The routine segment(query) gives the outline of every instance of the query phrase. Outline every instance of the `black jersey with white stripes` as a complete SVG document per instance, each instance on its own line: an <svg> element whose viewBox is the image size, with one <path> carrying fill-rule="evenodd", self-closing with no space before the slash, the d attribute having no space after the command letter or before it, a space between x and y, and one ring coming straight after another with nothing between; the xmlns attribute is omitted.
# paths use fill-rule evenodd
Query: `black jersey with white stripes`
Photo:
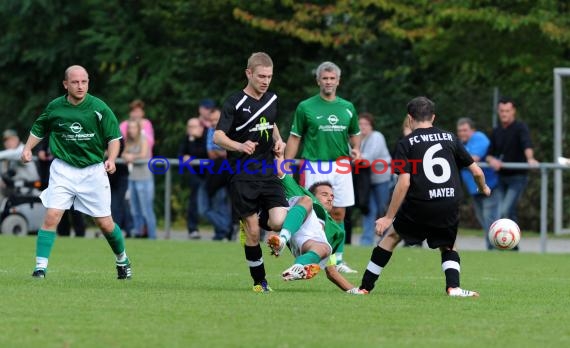
<svg viewBox="0 0 570 348"><path fill-rule="evenodd" d="M224 103L217 129L224 131L229 138L240 143L244 143L248 140L258 143L253 154L249 155L235 151L228 152L228 158L231 166L232 180L243 180L256 181L275 178L274 157L273 149L274 145L273 132L277 116L277 95L268 91L259 99L255 99L243 91L239 91L228 97Z"/></svg>

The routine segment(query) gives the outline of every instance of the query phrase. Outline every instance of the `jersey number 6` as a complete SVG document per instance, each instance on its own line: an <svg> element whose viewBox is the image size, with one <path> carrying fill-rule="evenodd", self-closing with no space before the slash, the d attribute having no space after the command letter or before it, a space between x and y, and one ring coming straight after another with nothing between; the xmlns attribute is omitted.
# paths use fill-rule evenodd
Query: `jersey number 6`
<svg viewBox="0 0 570 348"><path fill-rule="evenodd" d="M434 157L435 153L442 149L442 145L438 143L429 148L425 153L423 157L423 167L425 175L427 179L436 184L444 183L448 181L451 175L451 171L450 166L448 162L445 158L439 157ZM434 166L440 166L442 170L442 174L438 175L434 172Z"/></svg>

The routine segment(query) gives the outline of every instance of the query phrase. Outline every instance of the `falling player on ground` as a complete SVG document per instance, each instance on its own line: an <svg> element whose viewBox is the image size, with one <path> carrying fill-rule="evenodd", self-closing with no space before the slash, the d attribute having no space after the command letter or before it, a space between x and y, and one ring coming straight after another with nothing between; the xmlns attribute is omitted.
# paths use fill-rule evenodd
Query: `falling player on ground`
<svg viewBox="0 0 570 348"><path fill-rule="evenodd" d="M338 272L334 253L342 242L344 238L344 231L333 219L330 215L333 205L334 196L331 183L325 182L316 182L307 190L299 185L291 175L286 175L281 171L283 158L279 157L277 163L278 175L285 190L285 194L289 202L290 208L281 231L279 235L273 234L268 238L267 243L275 256L280 256L287 244L295 258L294 264L282 273L283 280L290 280L309 279L315 276L321 268L325 269L328 279L344 291L353 294L366 294L367 291L356 288Z"/></svg>

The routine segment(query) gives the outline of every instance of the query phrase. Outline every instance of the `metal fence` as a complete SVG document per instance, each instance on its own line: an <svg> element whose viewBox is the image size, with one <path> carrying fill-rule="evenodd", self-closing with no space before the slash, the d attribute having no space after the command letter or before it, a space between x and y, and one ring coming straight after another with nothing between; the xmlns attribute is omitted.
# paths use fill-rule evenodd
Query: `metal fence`
<svg viewBox="0 0 570 348"><path fill-rule="evenodd" d="M549 194L548 190L549 180L549 172L557 170L568 170L570 167L554 163L541 163L537 166L531 166L526 163L503 163L503 168L508 169L528 169L532 171L540 171L540 179L541 183L540 196L540 249L542 253L546 252L547 248L548 209L548 200ZM164 172L165 187L164 196L164 230L166 234L166 239L170 238L171 230L171 206L172 184L172 167L179 167L179 158L162 158L167 161L170 168ZM561 221L562 216L553 216L554 221ZM199 165L200 160L196 159L191 162L191 164ZM486 163L478 163L482 168L490 166ZM561 214L561 209L556 211Z"/></svg>

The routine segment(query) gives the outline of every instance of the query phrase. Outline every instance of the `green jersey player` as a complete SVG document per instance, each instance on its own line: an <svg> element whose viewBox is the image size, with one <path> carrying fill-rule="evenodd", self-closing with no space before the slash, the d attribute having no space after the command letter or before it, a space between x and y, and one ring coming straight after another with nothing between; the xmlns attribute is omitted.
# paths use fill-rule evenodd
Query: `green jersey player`
<svg viewBox="0 0 570 348"><path fill-rule="evenodd" d="M316 69L316 80L320 90L318 94L301 102L298 106L294 115L290 133L285 150L285 158L290 159L295 157L302 141L304 146L300 156L307 161L301 169L305 174L305 187L309 187L316 182L327 181L332 184L335 195L331 216L344 227L346 208L354 205L354 193L351 173L345 170L350 167L350 156L353 160L360 158L360 146L361 140L358 122L358 115L352 103L336 95L336 90L340 82L341 70L337 65L331 62L324 62ZM344 241L336 252L338 267L339 272L352 273L356 272L343 262Z"/></svg>
<svg viewBox="0 0 570 348"><path fill-rule="evenodd" d="M22 162L32 161L32 150L44 137L49 136L50 149L55 159L51 164L49 184L40 197L47 210L41 228L38 232L36 247L36 265L32 277L45 278L50 254L55 238L55 232L64 212L73 205L75 209L93 217L115 254L118 279L131 279L131 266L125 251L124 239L121 230L112 220L110 208L110 187L107 173L111 174L115 172L115 163L120 147L119 141L121 137L116 117L109 107L101 100L87 93L89 80L87 71L82 66L74 65L66 69L63 84L68 94L55 99L47 105L44 111L34 122L27 142L22 152ZM108 154L108 159L103 164L105 149Z"/></svg>
<svg viewBox="0 0 570 348"><path fill-rule="evenodd" d="M291 207L279 235L272 235L268 238L267 243L275 256L279 256L287 244L295 258L294 264L282 273L283 280L309 279L315 276L321 268L325 269L328 279L343 290L353 294L366 294L367 291L356 288L338 272L334 253L344 241L344 231L340 225L334 221L330 214L334 197L331 184L327 182L316 182L308 190L298 185L291 175L284 175L281 170L283 158L279 158L277 168L287 198Z"/></svg>

